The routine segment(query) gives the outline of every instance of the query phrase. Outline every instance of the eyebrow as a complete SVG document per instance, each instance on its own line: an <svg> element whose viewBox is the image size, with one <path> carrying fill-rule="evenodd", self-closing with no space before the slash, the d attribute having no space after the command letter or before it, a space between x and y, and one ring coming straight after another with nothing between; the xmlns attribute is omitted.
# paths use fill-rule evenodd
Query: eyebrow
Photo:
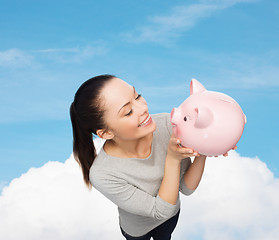
<svg viewBox="0 0 279 240"><path fill-rule="evenodd" d="M130 102L125 103L119 110L118 113L120 112L122 108L130 104ZM134 95L135 93L135 87L133 85Z"/></svg>

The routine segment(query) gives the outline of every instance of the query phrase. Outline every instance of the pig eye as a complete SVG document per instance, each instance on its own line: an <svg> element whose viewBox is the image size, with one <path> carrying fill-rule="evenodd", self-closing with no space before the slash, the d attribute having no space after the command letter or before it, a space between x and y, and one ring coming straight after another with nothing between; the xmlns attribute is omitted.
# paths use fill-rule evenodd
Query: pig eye
<svg viewBox="0 0 279 240"><path fill-rule="evenodd" d="M185 115L184 119L185 123L187 121L187 117Z"/></svg>

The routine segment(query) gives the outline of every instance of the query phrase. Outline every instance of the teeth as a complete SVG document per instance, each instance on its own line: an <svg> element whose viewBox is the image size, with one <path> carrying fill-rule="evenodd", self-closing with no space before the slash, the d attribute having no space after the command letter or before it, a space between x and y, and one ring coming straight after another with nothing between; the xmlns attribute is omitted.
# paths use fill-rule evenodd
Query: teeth
<svg viewBox="0 0 279 240"><path fill-rule="evenodd" d="M149 121L150 117L150 114L147 119L138 126L143 126L144 125Z"/></svg>

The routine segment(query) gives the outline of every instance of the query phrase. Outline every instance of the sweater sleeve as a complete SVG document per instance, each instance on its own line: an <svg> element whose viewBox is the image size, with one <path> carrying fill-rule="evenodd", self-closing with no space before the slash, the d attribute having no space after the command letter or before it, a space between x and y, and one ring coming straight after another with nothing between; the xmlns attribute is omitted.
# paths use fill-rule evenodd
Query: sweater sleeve
<svg viewBox="0 0 279 240"><path fill-rule="evenodd" d="M159 220L166 219L170 218L175 212L177 208L177 204L180 204L179 196L176 205L171 204L165 201L158 195L154 197L148 193L130 184L123 179L112 175L108 172L106 172L102 169L98 169L92 173L91 182L94 188L95 188L114 203L120 208L124 210L133 214L154 218Z"/></svg>
<svg viewBox="0 0 279 240"><path fill-rule="evenodd" d="M170 137L172 134L172 127L173 129L171 122L171 114L169 113L165 113L166 126Z"/></svg>

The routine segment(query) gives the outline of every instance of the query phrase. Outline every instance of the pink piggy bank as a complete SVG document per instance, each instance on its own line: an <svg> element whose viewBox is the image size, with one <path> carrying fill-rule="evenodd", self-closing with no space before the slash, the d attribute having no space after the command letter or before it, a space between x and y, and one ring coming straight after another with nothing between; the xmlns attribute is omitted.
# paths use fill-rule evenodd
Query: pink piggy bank
<svg viewBox="0 0 279 240"><path fill-rule="evenodd" d="M174 108L171 113L171 122L173 126L173 132L176 137L180 139L183 146L191 148L203 155L210 156L216 156L224 154L233 148L239 140L243 132L246 122L246 117L238 103L234 99L227 95L219 92L207 91L201 83L194 79L192 79L190 86L190 95L178 108Z"/></svg>

